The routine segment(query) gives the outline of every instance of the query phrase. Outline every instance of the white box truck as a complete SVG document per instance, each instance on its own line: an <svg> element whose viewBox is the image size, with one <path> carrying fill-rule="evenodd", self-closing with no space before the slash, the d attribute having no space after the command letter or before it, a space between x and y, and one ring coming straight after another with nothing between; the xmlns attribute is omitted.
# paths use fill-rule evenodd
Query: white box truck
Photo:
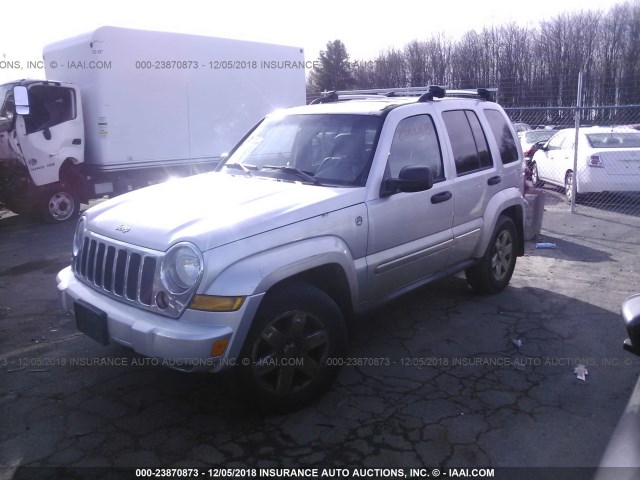
<svg viewBox="0 0 640 480"><path fill-rule="evenodd" d="M171 178L212 170L225 152L229 151L262 117L274 109L305 104L305 62L302 48L219 38L108 27L102 27L92 32L48 45L42 50L47 81L21 80L0 86L0 201L16 213L36 213L51 221L64 221L76 214L80 203L106 195L114 195Z"/></svg>

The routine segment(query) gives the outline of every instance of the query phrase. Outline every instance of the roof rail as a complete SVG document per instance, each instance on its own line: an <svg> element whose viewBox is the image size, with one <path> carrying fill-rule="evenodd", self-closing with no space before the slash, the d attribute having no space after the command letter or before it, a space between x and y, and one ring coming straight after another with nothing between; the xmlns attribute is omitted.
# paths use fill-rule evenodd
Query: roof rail
<svg viewBox="0 0 640 480"><path fill-rule="evenodd" d="M496 94L498 90L497 88L478 88L474 89L469 89L447 90L447 96L456 97L470 97L479 98L490 102L492 94Z"/></svg>
<svg viewBox="0 0 640 480"><path fill-rule="evenodd" d="M348 100L385 97L408 96L419 96L418 102L424 102L433 100L434 98L453 97L471 97L480 98L487 101L491 100L491 94L497 92L497 88L486 88L451 90L446 90L444 87L433 85L422 87L407 87L393 88L371 89L347 90L338 90L322 92L321 96L309 103L311 104L330 103L339 101Z"/></svg>

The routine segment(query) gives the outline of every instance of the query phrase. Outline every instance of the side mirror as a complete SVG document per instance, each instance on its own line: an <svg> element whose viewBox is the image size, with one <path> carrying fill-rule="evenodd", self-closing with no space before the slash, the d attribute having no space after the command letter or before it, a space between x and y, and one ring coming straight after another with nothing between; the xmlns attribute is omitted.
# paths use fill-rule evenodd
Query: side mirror
<svg viewBox="0 0 640 480"><path fill-rule="evenodd" d="M29 101L27 87L18 85L13 88L14 96L14 102L15 106L16 114L21 115L29 115Z"/></svg>
<svg viewBox="0 0 640 480"><path fill-rule="evenodd" d="M52 136L49 127L47 127L43 129L43 135L46 140L51 140Z"/></svg>
<svg viewBox="0 0 640 480"><path fill-rule="evenodd" d="M416 192L428 190L433 187L433 174L430 167L422 166L404 166L400 172L398 178L388 178L382 181L380 196L388 196L398 192Z"/></svg>
<svg viewBox="0 0 640 480"><path fill-rule="evenodd" d="M626 327L627 333L629 338L624 341L624 349L636 355L640 356L640 294L636 294L629 297L623 302L622 309L622 316Z"/></svg>

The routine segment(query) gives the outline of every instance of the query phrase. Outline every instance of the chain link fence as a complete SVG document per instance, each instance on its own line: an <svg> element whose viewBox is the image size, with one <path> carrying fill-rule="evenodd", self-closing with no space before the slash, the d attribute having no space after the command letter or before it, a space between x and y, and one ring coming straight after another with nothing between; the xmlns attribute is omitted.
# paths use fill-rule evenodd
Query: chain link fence
<svg viewBox="0 0 640 480"><path fill-rule="evenodd" d="M640 216L640 105L618 105L614 106L595 106L546 108L530 107L505 109L515 125L524 152L531 184L557 197L564 197L572 211L609 212Z"/></svg>

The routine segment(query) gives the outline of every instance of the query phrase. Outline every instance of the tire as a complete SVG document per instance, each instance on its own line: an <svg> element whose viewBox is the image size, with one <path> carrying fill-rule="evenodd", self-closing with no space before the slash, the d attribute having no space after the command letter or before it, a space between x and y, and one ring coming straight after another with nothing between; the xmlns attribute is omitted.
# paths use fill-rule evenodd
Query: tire
<svg viewBox="0 0 640 480"><path fill-rule="evenodd" d="M339 373L339 362L331 361L342 357L347 348L347 332L342 313L334 301L325 292L306 284L290 284L268 293L258 311L241 352L238 376L243 392L253 405L261 410L276 412L287 412L303 407L317 398L329 388Z"/></svg>
<svg viewBox="0 0 640 480"><path fill-rule="evenodd" d="M572 193L572 187L574 176L573 171L568 171L565 177L565 195L567 199L567 200L570 204L572 200L573 191ZM575 197L576 204L581 197L576 191L576 199Z"/></svg>
<svg viewBox="0 0 640 480"><path fill-rule="evenodd" d="M544 185L544 182L539 179L538 169L536 164L533 164L531 170L531 180L534 187L540 187Z"/></svg>
<svg viewBox="0 0 640 480"><path fill-rule="evenodd" d="M80 208L80 202L78 197L72 189L68 188L62 188L49 191L43 195L42 199L40 212L44 221L50 223L54 223L63 222L75 217L78 213Z"/></svg>
<svg viewBox="0 0 640 480"><path fill-rule="evenodd" d="M482 293L494 294L503 290L508 284L512 276L515 267L517 255L517 236L515 224L509 217L500 216L486 251L480 262L472 267L468 268L465 273L468 284L475 290Z"/></svg>

